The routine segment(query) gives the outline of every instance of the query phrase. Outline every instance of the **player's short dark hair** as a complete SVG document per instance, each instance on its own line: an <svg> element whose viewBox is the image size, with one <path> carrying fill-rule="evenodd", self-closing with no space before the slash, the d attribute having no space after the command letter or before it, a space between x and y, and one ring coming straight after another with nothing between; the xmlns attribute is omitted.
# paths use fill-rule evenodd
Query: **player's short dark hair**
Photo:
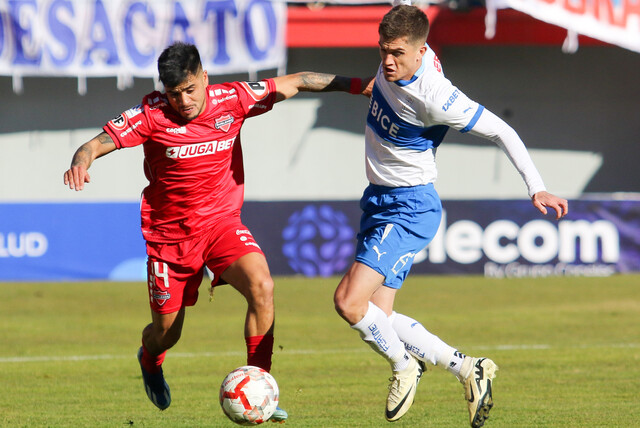
<svg viewBox="0 0 640 428"><path fill-rule="evenodd" d="M389 41L404 37L407 37L410 43L422 44L426 43L427 37L429 30L429 22L427 17L423 11L417 7L406 5L400 5L393 8L386 13L379 25L378 32L382 39Z"/></svg>
<svg viewBox="0 0 640 428"><path fill-rule="evenodd" d="M196 75L202 66L200 56L198 50L194 45L181 42L176 42L164 49L158 59L158 69L160 81L167 87L175 87L186 80L189 74Z"/></svg>

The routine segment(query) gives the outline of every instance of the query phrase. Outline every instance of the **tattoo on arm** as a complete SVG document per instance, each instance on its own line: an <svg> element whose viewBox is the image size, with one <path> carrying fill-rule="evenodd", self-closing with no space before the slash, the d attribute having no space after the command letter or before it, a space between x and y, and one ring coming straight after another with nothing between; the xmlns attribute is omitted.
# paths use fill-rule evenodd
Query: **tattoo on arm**
<svg viewBox="0 0 640 428"><path fill-rule="evenodd" d="M87 142L81 146L77 150L74 155L71 163L71 167L79 166L80 165L84 165L88 168L91 163L91 149L87 146Z"/></svg>
<svg viewBox="0 0 640 428"><path fill-rule="evenodd" d="M114 143L113 139L110 136L110 135L105 132L102 132L95 138L102 144Z"/></svg>
<svg viewBox="0 0 640 428"><path fill-rule="evenodd" d="M336 91L343 91L348 92L350 88L351 79L347 77L333 75L333 74L318 73L312 72L304 72L300 74L301 84L299 89L302 91L323 92Z"/></svg>
<svg viewBox="0 0 640 428"><path fill-rule="evenodd" d="M94 140L97 140L101 144L105 144L114 143L112 138L105 132L102 132L91 141L84 144L78 148L74 155L71 163L71 167L83 165L88 169L94 159L94 153L90 143Z"/></svg>

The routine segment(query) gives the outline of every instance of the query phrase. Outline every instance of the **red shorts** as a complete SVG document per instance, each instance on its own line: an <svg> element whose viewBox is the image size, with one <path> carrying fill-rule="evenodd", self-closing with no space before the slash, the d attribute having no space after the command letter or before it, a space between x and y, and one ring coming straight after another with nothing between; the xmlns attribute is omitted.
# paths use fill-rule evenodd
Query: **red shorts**
<svg viewBox="0 0 640 428"><path fill-rule="evenodd" d="M176 243L165 243L147 242L147 283L149 291L151 309L157 313L164 314L176 312L186 306L192 306L196 303L198 296L198 289L202 281L205 265L213 274L212 287L220 282L222 273L235 261L247 254L255 252L263 254L247 227L242 224L239 217L233 217L223 221L204 234L192 239Z"/></svg>

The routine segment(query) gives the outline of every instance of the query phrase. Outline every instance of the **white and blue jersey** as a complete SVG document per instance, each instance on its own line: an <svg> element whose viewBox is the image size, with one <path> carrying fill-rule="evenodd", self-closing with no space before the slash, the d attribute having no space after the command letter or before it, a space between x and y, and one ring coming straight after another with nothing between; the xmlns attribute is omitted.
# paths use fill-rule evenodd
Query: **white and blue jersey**
<svg viewBox="0 0 640 428"><path fill-rule="evenodd" d="M444 77L441 65L435 53L427 45L427 51L423 57L421 66L409 81L390 82L385 79L381 65L377 73L370 101L365 134L366 173L370 183L359 202L363 211L355 260L372 268L385 277L383 284L392 288L400 288L413 262L414 256L432 240L438 229L441 217L441 203L433 184L437 177L435 153L449 128L487 138L503 149L526 183L530 196L545 189L541 178L517 133L507 124L491 112L469 98Z"/></svg>
<svg viewBox="0 0 640 428"><path fill-rule="evenodd" d="M444 77L440 63L433 51L429 47L422 60L422 65L410 81L389 82L385 79L381 65L378 70L370 101L365 133L366 157L366 172L369 183L390 187L401 187L423 185L434 182L438 176L435 161L435 151L443 139L450 126L464 133L471 130L483 111L483 107L469 98Z"/></svg>

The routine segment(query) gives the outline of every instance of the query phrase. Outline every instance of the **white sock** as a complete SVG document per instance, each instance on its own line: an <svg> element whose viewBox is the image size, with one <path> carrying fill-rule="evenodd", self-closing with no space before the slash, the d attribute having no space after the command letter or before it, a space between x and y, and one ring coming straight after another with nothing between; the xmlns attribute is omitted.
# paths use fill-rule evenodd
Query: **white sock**
<svg viewBox="0 0 640 428"><path fill-rule="evenodd" d="M389 319L382 309L381 309L369 301L369 308L363 319L350 327L358 331L362 339L375 351L384 357L391 365L393 371L399 371L405 369L408 365L411 358L405 349L404 345L393 328Z"/></svg>
<svg viewBox="0 0 640 428"><path fill-rule="evenodd" d="M454 375L458 375L465 356L433 334L428 331L417 321L405 315L399 313L393 312L389 318L393 327L400 339L404 344L407 351L417 358L423 361L427 361L435 365L441 365Z"/></svg>

